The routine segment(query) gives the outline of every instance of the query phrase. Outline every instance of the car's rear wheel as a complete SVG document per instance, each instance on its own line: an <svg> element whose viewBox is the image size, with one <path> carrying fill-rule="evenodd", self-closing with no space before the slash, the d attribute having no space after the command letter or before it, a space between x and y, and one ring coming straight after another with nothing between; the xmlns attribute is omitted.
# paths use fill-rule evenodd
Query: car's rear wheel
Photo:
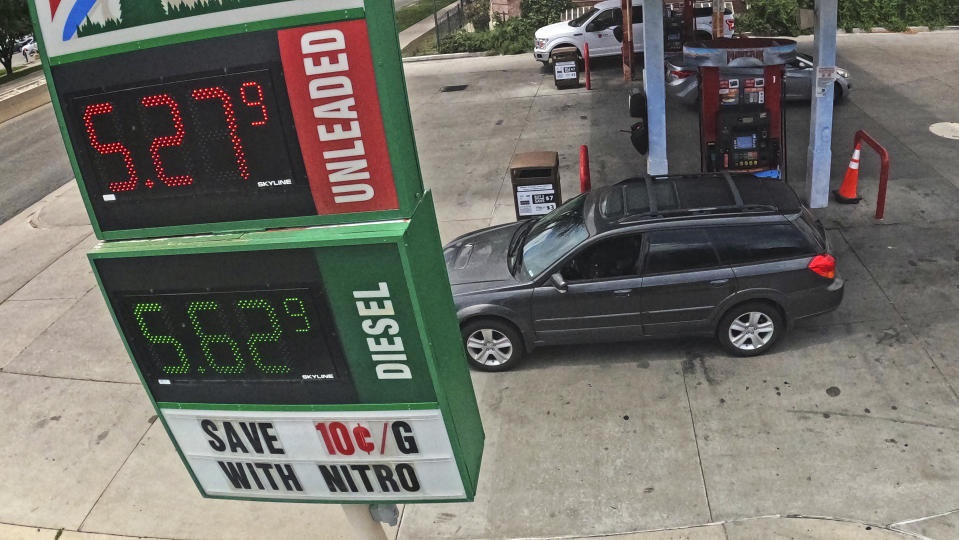
<svg viewBox="0 0 959 540"><path fill-rule="evenodd" d="M837 81L834 85L834 103L840 103L843 99L843 88Z"/></svg>
<svg viewBox="0 0 959 540"><path fill-rule="evenodd" d="M717 332L717 338L727 351L738 356L754 356L762 354L768 351L785 331L785 327L783 319L777 308L771 304L762 302L750 302L733 308L726 313L721 320Z"/></svg>
<svg viewBox="0 0 959 540"><path fill-rule="evenodd" d="M468 361L472 367L484 371L504 371L514 368L522 359L524 352L524 347L520 333L509 323L495 319L480 319L466 323L462 328L462 335Z"/></svg>

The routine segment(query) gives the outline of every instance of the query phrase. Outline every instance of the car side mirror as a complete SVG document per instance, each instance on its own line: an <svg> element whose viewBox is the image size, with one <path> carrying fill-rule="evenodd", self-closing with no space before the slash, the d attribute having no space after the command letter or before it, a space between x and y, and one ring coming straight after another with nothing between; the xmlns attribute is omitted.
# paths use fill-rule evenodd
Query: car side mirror
<svg viewBox="0 0 959 540"><path fill-rule="evenodd" d="M555 272L550 276L550 280L553 286L560 292L566 292L568 288L567 284L561 273Z"/></svg>
<svg viewBox="0 0 959 540"><path fill-rule="evenodd" d="M612 31L615 38L618 42L622 43L623 41L623 31L621 26L615 26Z"/></svg>

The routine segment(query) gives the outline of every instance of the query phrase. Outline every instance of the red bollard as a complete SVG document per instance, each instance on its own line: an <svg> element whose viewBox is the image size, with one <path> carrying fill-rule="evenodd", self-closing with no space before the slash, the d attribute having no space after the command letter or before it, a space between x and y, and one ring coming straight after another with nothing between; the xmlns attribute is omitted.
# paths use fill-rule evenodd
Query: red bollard
<svg viewBox="0 0 959 540"><path fill-rule="evenodd" d="M580 177L581 193L583 193L591 190L591 184L588 149L586 145L582 145L580 149Z"/></svg>
<svg viewBox="0 0 959 540"><path fill-rule="evenodd" d="M585 85L587 90L591 90L590 68L589 65L589 47L588 43L584 43L584 61L585 81Z"/></svg>

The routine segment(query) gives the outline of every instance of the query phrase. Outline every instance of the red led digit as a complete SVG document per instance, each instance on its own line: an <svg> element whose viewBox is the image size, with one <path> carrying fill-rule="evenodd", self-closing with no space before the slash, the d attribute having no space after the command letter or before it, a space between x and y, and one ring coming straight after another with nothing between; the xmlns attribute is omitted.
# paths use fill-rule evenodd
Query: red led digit
<svg viewBox="0 0 959 540"><path fill-rule="evenodd" d="M95 116L111 113L113 109L113 104L108 102L86 106L84 111L83 120L88 137L92 146L102 155L117 153L123 156L128 175L128 180L108 183L108 187L112 191L117 192L133 190L138 183L138 179L131 152L120 142L105 144L98 140L93 120Z"/></svg>
<svg viewBox="0 0 959 540"><path fill-rule="evenodd" d="M192 97L196 100L220 99L225 119L232 141L236 161L237 169L241 177L245 180L249 179L249 169L246 162L245 154L241 139L237 133L237 123L232 101L226 91L221 87L211 87L209 88L197 89L192 92Z"/></svg>
<svg viewBox="0 0 959 540"><path fill-rule="evenodd" d="M266 108L264 104L264 97L262 88L259 83L253 81L249 81L242 84L241 89L241 96L245 105L249 107L260 106L262 113L262 120L253 122L251 122L251 126L260 126L264 125L268 119L268 116ZM249 100L247 94L247 88L252 88L255 87L257 95L257 100L255 101Z"/></svg>
<svg viewBox="0 0 959 540"><path fill-rule="evenodd" d="M167 176L158 150L165 147L178 146L182 143L185 132L179 107L176 101L167 94L161 94L145 97L140 101L144 107L155 107L164 106L168 107L176 133L172 135L155 138L150 146L150 152L158 179L171 187L190 185L195 180L189 175L184 175L171 177ZM147 187L152 187L152 181L146 180Z"/></svg>

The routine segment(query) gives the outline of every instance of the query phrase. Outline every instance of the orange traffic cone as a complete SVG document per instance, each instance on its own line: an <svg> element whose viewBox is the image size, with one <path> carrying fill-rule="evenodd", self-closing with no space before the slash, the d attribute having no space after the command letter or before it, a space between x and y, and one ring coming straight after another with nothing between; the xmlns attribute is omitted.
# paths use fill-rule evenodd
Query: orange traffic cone
<svg viewBox="0 0 959 540"><path fill-rule="evenodd" d="M847 169L842 185L839 190L833 191L836 201L842 204L855 204L861 201L861 197L857 197L857 188L861 147L861 143L856 143L852 157Z"/></svg>

